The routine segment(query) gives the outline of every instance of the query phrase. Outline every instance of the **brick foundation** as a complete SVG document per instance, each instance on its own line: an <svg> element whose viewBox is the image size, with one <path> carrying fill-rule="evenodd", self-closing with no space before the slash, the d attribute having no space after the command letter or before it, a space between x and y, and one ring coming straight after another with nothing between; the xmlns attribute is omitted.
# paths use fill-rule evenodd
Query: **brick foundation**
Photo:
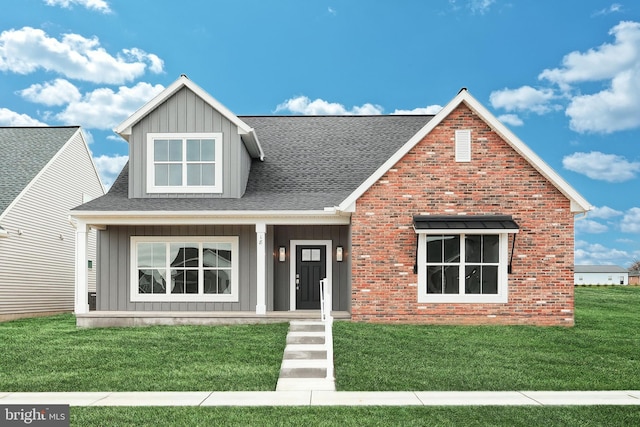
<svg viewBox="0 0 640 427"><path fill-rule="evenodd" d="M357 200L357 210L352 216L352 319L358 321L448 324L520 324L572 326L574 322L573 278L574 248L573 215L570 210L570 201L465 105L461 104L431 132ZM416 254L416 234L412 227L413 216L418 214L455 215L463 213L469 215L512 215L519 226L513 259L513 272L508 276L509 288L508 302L500 304L456 303L427 304L417 302L417 275L413 271ZM455 162L454 135L456 129L472 129L472 161L468 163ZM513 236L509 236L509 255Z"/></svg>

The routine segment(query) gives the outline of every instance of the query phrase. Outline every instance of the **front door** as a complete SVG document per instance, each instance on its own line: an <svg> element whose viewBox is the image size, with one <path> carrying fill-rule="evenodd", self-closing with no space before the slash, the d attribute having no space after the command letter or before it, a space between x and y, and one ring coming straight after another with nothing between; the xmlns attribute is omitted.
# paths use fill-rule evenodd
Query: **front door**
<svg viewBox="0 0 640 427"><path fill-rule="evenodd" d="M320 309L320 286L319 282L326 277L326 247L314 245L296 245L296 309Z"/></svg>

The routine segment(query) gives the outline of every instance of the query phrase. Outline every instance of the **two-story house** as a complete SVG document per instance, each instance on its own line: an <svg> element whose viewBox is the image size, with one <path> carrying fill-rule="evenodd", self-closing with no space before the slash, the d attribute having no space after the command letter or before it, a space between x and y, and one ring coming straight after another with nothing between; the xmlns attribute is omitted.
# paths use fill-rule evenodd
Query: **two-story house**
<svg viewBox="0 0 640 427"><path fill-rule="evenodd" d="M97 282L97 311L87 312L85 275L78 274L76 315L80 326L267 321L309 316L320 307L319 279L330 279L335 316L359 321L388 322L573 325L574 216L590 210L589 203L464 89L436 115L324 116L237 116L184 75L114 129L130 143L129 161L108 194L72 210L78 225L77 266L86 265L85 237L88 229L98 229Z"/></svg>

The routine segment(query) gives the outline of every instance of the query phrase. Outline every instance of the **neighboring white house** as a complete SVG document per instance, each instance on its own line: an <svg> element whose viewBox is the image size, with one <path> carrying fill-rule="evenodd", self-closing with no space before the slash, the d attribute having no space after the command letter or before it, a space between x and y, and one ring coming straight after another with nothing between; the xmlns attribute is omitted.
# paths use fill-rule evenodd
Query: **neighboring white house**
<svg viewBox="0 0 640 427"><path fill-rule="evenodd" d="M2 155L0 174L0 320L73 311L75 298L75 230L69 216L70 209L104 194L104 189L79 126L67 127L0 127L0 151ZM96 232L91 230L88 241L89 260L96 260ZM89 291L95 290L95 270L92 264L89 271Z"/></svg>
<svg viewBox="0 0 640 427"><path fill-rule="evenodd" d="M601 284L618 285L629 285L629 272L622 267L615 265L574 265L574 283L577 285L594 285Z"/></svg>

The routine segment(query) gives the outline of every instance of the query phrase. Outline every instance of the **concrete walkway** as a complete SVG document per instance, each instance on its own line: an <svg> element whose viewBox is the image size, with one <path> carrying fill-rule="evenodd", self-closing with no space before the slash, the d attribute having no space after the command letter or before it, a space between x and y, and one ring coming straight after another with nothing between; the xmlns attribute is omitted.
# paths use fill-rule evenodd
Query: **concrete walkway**
<svg viewBox="0 0 640 427"><path fill-rule="evenodd" d="M490 406L542 406L607 405L640 405L640 390L628 391L554 391L454 392L421 391L409 392L363 392L299 391L215 392L77 392L10 393L0 392L0 405L25 404L68 404L72 406Z"/></svg>

